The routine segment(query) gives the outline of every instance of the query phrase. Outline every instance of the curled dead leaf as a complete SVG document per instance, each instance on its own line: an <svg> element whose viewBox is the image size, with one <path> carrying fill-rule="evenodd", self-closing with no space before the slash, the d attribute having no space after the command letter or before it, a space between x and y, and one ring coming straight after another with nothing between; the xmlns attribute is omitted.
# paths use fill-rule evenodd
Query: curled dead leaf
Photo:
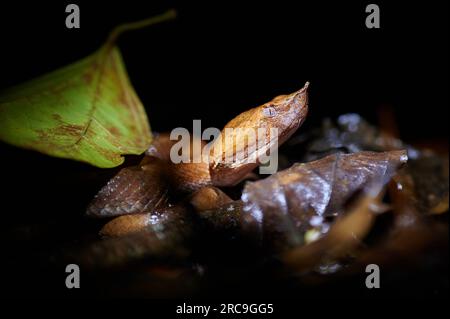
<svg viewBox="0 0 450 319"><path fill-rule="evenodd" d="M329 273L338 270L341 258L345 258L354 252L354 250L361 246L363 240L371 228L376 217L377 213L378 207L382 206L381 200L384 193L379 184L373 184L369 189L360 196L344 216L339 217L325 236L307 245L301 246L285 252L282 256L282 260L291 268L298 272L302 273L315 270ZM336 267L326 267L333 264Z"/></svg>
<svg viewBox="0 0 450 319"><path fill-rule="evenodd" d="M296 164L290 168L279 172L266 179L246 184L242 196L244 204L244 222L255 228L259 228L263 238L271 245L275 244L277 250L304 244L306 231L315 230L320 236L328 232L332 218L339 215L343 212L343 204L359 190L371 183L382 178L388 180L394 175L398 167L407 162L406 151L377 152L362 152L351 154L333 154L319 160L303 164Z"/></svg>

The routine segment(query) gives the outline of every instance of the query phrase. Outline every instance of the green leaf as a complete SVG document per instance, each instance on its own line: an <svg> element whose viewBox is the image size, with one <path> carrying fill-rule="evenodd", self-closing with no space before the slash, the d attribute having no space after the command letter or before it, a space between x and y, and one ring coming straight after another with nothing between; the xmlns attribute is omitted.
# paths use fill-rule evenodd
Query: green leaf
<svg viewBox="0 0 450 319"><path fill-rule="evenodd" d="M115 45L116 39L122 32L161 22L174 17L174 11L169 11L162 15L138 22L122 25L113 30L107 42L95 53L75 63L10 89L0 94L0 140L19 147L35 150L49 155L86 162L99 167L114 167L124 162L123 154L141 154L146 150L151 142L151 131L144 108L130 82L119 50Z"/></svg>

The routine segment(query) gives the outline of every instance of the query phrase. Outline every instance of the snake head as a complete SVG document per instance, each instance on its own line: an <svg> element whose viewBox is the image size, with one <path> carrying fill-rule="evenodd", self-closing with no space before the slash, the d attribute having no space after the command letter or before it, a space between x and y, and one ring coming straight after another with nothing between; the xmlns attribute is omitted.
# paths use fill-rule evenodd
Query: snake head
<svg viewBox="0 0 450 319"><path fill-rule="evenodd" d="M277 148L293 134L305 120L308 110L308 95L307 91L309 84L308 81L302 89L291 94L277 96L271 101L242 113L228 123L224 128L221 135L211 147L209 164L212 184L218 186L226 186L238 184L248 173L261 164L261 158Z"/></svg>

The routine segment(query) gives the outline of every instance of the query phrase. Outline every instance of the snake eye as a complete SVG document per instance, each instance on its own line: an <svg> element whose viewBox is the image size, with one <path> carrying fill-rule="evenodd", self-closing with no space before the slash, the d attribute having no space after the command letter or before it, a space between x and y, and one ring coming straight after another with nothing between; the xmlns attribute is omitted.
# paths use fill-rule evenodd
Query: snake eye
<svg viewBox="0 0 450 319"><path fill-rule="evenodd" d="M267 117L273 117L277 115L277 112L274 107L270 106L266 107L264 107L262 111L264 116Z"/></svg>

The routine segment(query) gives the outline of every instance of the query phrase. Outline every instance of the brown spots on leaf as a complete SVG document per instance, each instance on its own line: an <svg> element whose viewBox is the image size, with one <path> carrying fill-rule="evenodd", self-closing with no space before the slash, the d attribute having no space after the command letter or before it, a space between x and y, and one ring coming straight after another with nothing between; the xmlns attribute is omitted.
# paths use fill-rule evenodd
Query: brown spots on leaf
<svg viewBox="0 0 450 319"><path fill-rule="evenodd" d="M101 147L96 146L96 150L106 159L111 162L113 162L117 163L120 159L121 156L115 152L111 150Z"/></svg>
<svg viewBox="0 0 450 319"><path fill-rule="evenodd" d="M82 77L84 82L88 85L90 85L92 83L94 75L92 71L93 70L90 70L82 75L84 76Z"/></svg>
<svg viewBox="0 0 450 319"><path fill-rule="evenodd" d="M126 107L130 107L130 103L127 95L124 88L122 87L120 87L118 93L117 99L117 103Z"/></svg>
<svg viewBox="0 0 450 319"><path fill-rule="evenodd" d="M58 114L52 114L52 118L57 121L60 122L62 122L62 117Z"/></svg>
<svg viewBox="0 0 450 319"><path fill-rule="evenodd" d="M64 124L58 126L51 130L51 133L54 135L71 136L78 137L82 135L84 131L84 126L82 125Z"/></svg>
<svg viewBox="0 0 450 319"><path fill-rule="evenodd" d="M33 141L33 145L29 148L40 150L44 147L49 152L60 154L71 154L72 150L68 146L74 146L74 140L79 139L83 131L83 125L62 124L52 128L46 129L42 129L34 130L37 136L37 140ZM66 140L67 142L62 141Z"/></svg>
<svg viewBox="0 0 450 319"><path fill-rule="evenodd" d="M62 124L53 128L45 129L40 129L35 131L37 134L40 140L47 140L49 139L53 140L55 136L64 137L70 136L71 137L80 137L84 131L84 127L82 125L66 124Z"/></svg>
<svg viewBox="0 0 450 319"><path fill-rule="evenodd" d="M86 130L84 135L82 136L85 138L80 139L80 143L82 139L83 140L92 148L104 158L109 161L114 163L118 163L120 160L121 155L117 153L119 149L120 151L120 144L118 140L119 139L109 138L108 141L112 143L116 149L112 149L104 147L94 141L95 136L97 136L97 132L91 129L92 130Z"/></svg>
<svg viewBox="0 0 450 319"><path fill-rule="evenodd" d="M119 51L111 51L108 56L107 68L105 70L105 75L112 80L117 88L115 94L114 102L128 110L127 116L124 120L128 127L133 137L134 135L133 145L140 147L148 147L151 141L149 130L146 117L142 115L143 106L127 77L125 68L122 63Z"/></svg>
<svg viewBox="0 0 450 319"><path fill-rule="evenodd" d="M106 129L113 135L119 137L121 136L121 132L120 131L117 127L113 126L111 126Z"/></svg>
<svg viewBox="0 0 450 319"><path fill-rule="evenodd" d="M143 152L152 140L145 113L128 80L118 49L112 46L108 46L66 68L61 69L59 73L29 83L30 90L21 95L12 92L1 99L0 118L7 117L9 110L18 107L22 108L26 114L35 106L43 107L42 114L29 114L26 125L17 122L17 127L11 127L13 134L7 134L5 141L18 146L33 149L49 155L84 161L100 167L119 165L122 161L122 154ZM117 110L109 117L103 117L97 113L100 108L107 111L111 108ZM115 121L121 121L122 125L114 127L107 126L115 126ZM117 101L118 97L124 101L120 105ZM21 120L13 116L12 121ZM39 86L33 89L38 82Z"/></svg>
<svg viewBox="0 0 450 319"><path fill-rule="evenodd" d="M100 65L96 59L94 59L90 66L83 75L82 78L84 82L88 85L92 84L96 74L97 74Z"/></svg>

